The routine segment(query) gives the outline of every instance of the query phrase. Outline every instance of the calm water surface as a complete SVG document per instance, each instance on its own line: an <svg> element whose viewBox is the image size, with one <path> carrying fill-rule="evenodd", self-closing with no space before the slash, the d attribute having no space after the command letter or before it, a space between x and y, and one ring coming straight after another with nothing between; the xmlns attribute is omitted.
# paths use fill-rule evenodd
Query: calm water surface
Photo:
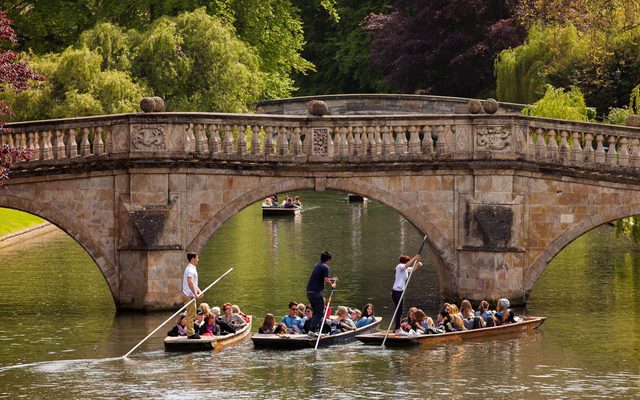
<svg viewBox="0 0 640 400"><path fill-rule="evenodd" d="M389 350L355 344L325 349L290 352L253 350L251 341L217 352L166 354L161 341L170 323L127 359L120 358L172 313L145 314L116 313L108 287L96 266L80 246L62 232L0 250L0 398L231 398L402 398L417 396L432 398L518 398L529 399L584 398L640 398L640 247L622 239L614 239L611 228L604 226L584 235L560 253L539 279L524 313L549 317L539 332L423 349ZM203 250L199 267L201 288L232 266L236 269L204 296L209 304L236 303L260 320L267 311L282 316L289 300L306 301L306 279L320 252L326 249L334 253L333 274L339 276L339 287L333 302L357 307L372 301L386 326L393 311L389 294L397 255L417 252L422 235L397 213L380 203L348 204L342 192L301 192L305 210L295 218L262 218L258 204L245 210L224 225ZM435 315L440 304L437 274L429 266L413 276L405 301Z"/></svg>

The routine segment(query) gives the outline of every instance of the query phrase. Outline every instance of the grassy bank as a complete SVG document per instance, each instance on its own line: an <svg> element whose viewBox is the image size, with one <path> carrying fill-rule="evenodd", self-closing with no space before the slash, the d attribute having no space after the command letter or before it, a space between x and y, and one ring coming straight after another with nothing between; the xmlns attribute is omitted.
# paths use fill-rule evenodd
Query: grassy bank
<svg viewBox="0 0 640 400"><path fill-rule="evenodd" d="M43 219L31 214L11 209L0 208L0 236L1 236L35 225L45 222Z"/></svg>

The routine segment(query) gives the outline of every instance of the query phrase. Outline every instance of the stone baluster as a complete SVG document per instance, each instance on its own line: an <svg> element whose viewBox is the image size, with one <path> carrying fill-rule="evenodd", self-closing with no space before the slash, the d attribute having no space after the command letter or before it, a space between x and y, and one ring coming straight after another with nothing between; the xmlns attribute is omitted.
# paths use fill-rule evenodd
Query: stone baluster
<svg viewBox="0 0 640 400"><path fill-rule="evenodd" d="M394 131L396 136L395 141L395 151L396 155L400 156L404 156L407 152L407 144L404 127L399 126L395 126Z"/></svg>
<svg viewBox="0 0 640 400"><path fill-rule="evenodd" d="M64 139L64 133L63 131L58 129L59 130L55 130L55 140L54 155L55 159L62 159L66 158L66 153Z"/></svg>
<svg viewBox="0 0 640 400"><path fill-rule="evenodd" d="M107 154L113 154L113 142L112 131L111 127L107 126L106 128L105 126L105 150Z"/></svg>
<svg viewBox="0 0 640 400"><path fill-rule="evenodd" d="M347 153L349 155L353 155L354 151L354 144L353 127L349 126L347 130L346 140L348 148Z"/></svg>
<svg viewBox="0 0 640 400"><path fill-rule="evenodd" d="M85 127L86 128L82 128L82 137L80 145L80 155L84 157L91 155L91 145L89 140L89 136L90 132L89 128Z"/></svg>
<svg viewBox="0 0 640 400"><path fill-rule="evenodd" d="M229 125L224 125L223 149L223 153L228 156L229 155L233 154L234 140L232 127Z"/></svg>
<svg viewBox="0 0 640 400"><path fill-rule="evenodd" d="M537 136L535 148L536 148L535 155L536 153L536 159L541 160L545 160L547 157L547 148L544 136L544 132L542 128L537 128L536 130L536 134Z"/></svg>
<svg viewBox="0 0 640 400"><path fill-rule="evenodd" d="M278 140L278 146L277 151L279 156L284 156L288 155L289 151L289 142L287 137L288 135L288 130L286 127L282 126L279 131Z"/></svg>
<svg viewBox="0 0 640 400"><path fill-rule="evenodd" d="M340 153L341 139L340 132L340 128L338 127L334 127L333 132L333 138L334 136L333 145L333 154L339 155Z"/></svg>
<svg viewBox="0 0 640 400"><path fill-rule="evenodd" d="M375 129L375 147L376 151L375 154L377 155L381 155L382 153L382 138L381 127L377 126Z"/></svg>
<svg viewBox="0 0 640 400"><path fill-rule="evenodd" d="M417 127L412 125L408 128L410 137L409 140L408 149L408 153L412 155L414 155L419 154L421 150L420 147L421 146L419 138L419 132L417 128Z"/></svg>
<svg viewBox="0 0 640 400"><path fill-rule="evenodd" d="M618 157L618 165L622 167L628 167L629 165L629 142L627 138L623 136L620 140L620 149Z"/></svg>
<svg viewBox="0 0 640 400"><path fill-rule="evenodd" d="M274 128L270 126L268 126L265 130L265 147L264 151L266 156L273 155L275 152L275 148L273 140L273 134Z"/></svg>
<svg viewBox="0 0 640 400"><path fill-rule="evenodd" d="M423 128L422 150L422 154L426 155L428 159L432 159L434 154L434 144L432 135L433 127L429 125L425 125Z"/></svg>
<svg viewBox="0 0 640 400"><path fill-rule="evenodd" d="M366 155L371 156L375 156L376 154L375 128L373 126L369 126L366 128L367 134L366 151Z"/></svg>
<svg viewBox="0 0 640 400"><path fill-rule="evenodd" d="M609 165L613 166L617 164L616 138L616 137L612 136L608 136L608 149L606 153L606 164Z"/></svg>
<svg viewBox="0 0 640 400"><path fill-rule="evenodd" d="M536 133L536 131L532 128L528 128L527 131L527 159L531 159L531 160L535 159L536 155L536 146L534 142L533 138Z"/></svg>
<svg viewBox="0 0 640 400"><path fill-rule="evenodd" d="M260 142L260 127L254 124L251 128L252 132L251 147L251 154L256 155L260 155L261 153Z"/></svg>
<svg viewBox="0 0 640 400"><path fill-rule="evenodd" d="M339 151L340 156L344 157L348 156L349 152L349 146L347 138L348 128L346 127L341 127L340 130L340 147L339 145L340 153Z"/></svg>
<svg viewBox="0 0 640 400"><path fill-rule="evenodd" d="M219 134L219 128L217 124L209 124L208 126L210 138L209 136L209 152L211 157L216 156L220 154L222 150L221 142Z"/></svg>
<svg viewBox="0 0 640 400"><path fill-rule="evenodd" d="M18 147L25 147L26 145L26 144L23 140L23 133L21 132L16 132L15 135L15 146Z"/></svg>
<svg viewBox="0 0 640 400"><path fill-rule="evenodd" d="M559 152L559 156L560 160L564 163L567 163L570 159L570 154L571 150L568 141L568 135L569 135L568 131L564 130L562 130L560 134L561 136L561 140Z"/></svg>
<svg viewBox="0 0 640 400"><path fill-rule="evenodd" d="M303 126L302 131L303 136L304 134L303 147L303 153L307 155L312 155L312 139L311 129Z"/></svg>
<svg viewBox="0 0 640 400"><path fill-rule="evenodd" d="M246 154L246 149L247 145L246 142L246 138L248 127L249 126L239 125L234 125L234 130L237 132L238 136L236 154L239 156Z"/></svg>
<svg viewBox="0 0 640 400"><path fill-rule="evenodd" d="M207 140L204 125L200 123L195 124L196 138L196 144L195 149L197 154L205 154L209 152Z"/></svg>
<svg viewBox="0 0 640 400"><path fill-rule="evenodd" d="M354 136L353 149L353 155L358 157L362 155L363 153L363 148L361 136L362 136L363 131L361 127L358 126L353 129Z"/></svg>
<svg viewBox="0 0 640 400"><path fill-rule="evenodd" d="M3 146L8 144L8 138L9 134L7 133L3 133L5 134L0 133L0 146Z"/></svg>
<svg viewBox="0 0 640 400"><path fill-rule="evenodd" d="M550 129L547 133L548 137L547 156L547 158L553 162L557 161L558 159L558 145L556 137L556 132L554 129Z"/></svg>
<svg viewBox="0 0 640 400"><path fill-rule="evenodd" d="M69 132L67 144L67 150L68 148L67 156L70 158L74 158L78 156L78 149L76 140L77 132L76 134L76 129L72 128L68 130L70 131Z"/></svg>
<svg viewBox="0 0 640 400"><path fill-rule="evenodd" d="M594 163L595 161L595 152L593 146L593 135L590 133L586 133L585 136L585 143L583 151L584 160L585 164L589 165Z"/></svg>
<svg viewBox="0 0 640 400"><path fill-rule="evenodd" d="M630 151L630 166L633 168L640 168L640 140L638 139L633 139L631 140Z"/></svg>
<svg viewBox="0 0 640 400"><path fill-rule="evenodd" d="M34 131L29 133L29 147L32 151L32 160L36 161L41 159L41 152L39 142L39 135L38 131Z"/></svg>
<svg viewBox="0 0 640 400"><path fill-rule="evenodd" d="M389 129L386 125L381 128L382 140L381 155L386 156L392 154L391 151L391 137Z"/></svg>
<svg viewBox="0 0 640 400"><path fill-rule="evenodd" d="M596 146L594 162L597 164L603 164L605 163L606 155L603 143L604 137L602 134L598 134L597 136L596 134Z"/></svg>
<svg viewBox="0 0 640 400"><path fill-rule="evenodd" d="M51 132L50 130L46 130L42 132L41 138L42 142L41 147L41 159L44 160L48 160L53 158L53 152L51 142Z"/></svg>
<svg viewBox="0 0 640 400"><path fill-rule="evenodd" d="M105 149L102 135L103 129L102 127L97 127L95 130L94 143L93 154L96 155L100 155L105 153Z"/></svg>
<svg viewBox="0 0 640 400"><path fill-rule="evenodd" d="M582 149L580 143L580 133L575 131L572 134L572 142L571 157L571 161L575 163L580 163L584 158Z"/></svg>
<svg viewBox="0 0 640 400"><path fill-rule="evenodd" d="M292 146L292 151L293 155L298 156L302 155L303 151L303 146L301 138L301 130L298 126L293 129L293 134L291 146Z"/></svg>
<svg viewBox="0 0 640 400"><path fill-rule="evenodd" d="M435 144L436 150L436 154L439 156L445 155L446 151L445 133L445 129L444 125L438 125L436 128L437 139Z"/></svg>

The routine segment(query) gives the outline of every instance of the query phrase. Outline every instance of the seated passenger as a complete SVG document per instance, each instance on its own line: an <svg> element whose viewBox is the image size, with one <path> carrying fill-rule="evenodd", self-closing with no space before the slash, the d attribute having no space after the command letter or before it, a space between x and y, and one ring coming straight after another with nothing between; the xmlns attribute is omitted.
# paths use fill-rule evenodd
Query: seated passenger
<svg viewBox="0 0 640 400"><path fill-rule="evenodd" d="M362 317L362 312L358 309L352 309L350 313L350 319L353 321L357 329L358 325L357 327L359 321Z"/></svg>
<svg viewBox="0 0 640 400"><path fill-rule="evenodd" d="M302 204L300 200L299 196L295 196L294 200L293 198L293 203L295 207L301 208L302 206Z"/></svg>
<svg viewBox="0 0 640 400"><path fill-rule="evenodd" d="M221 335L236 333L236 329L234 328L223 320L220 316L220 308L216 306L215 306L211 308L211 312L216 318L216 324L219 326Z"/></svg>
<svg viewBox="0 0 640 400"><path fill-rule="evenodd" d="M458 309L457 305L453 304L449 304L449 313L450 313L454 328L459 331L461 331L466 330L462 317Z"/></svg>
<svg viewBox="0 0 640 400"><path fill-rule="evenodd" d="M305 309L299 325L303 333L308 333L310 324L312 317L313 314L312 309L309 305Z"/></svg>
<svg viewBox="0 0 640 400"><path fill-rule="evenodd" d="M238 314L243 318L245 322L249 323L250 321L250 320L249 316L248 316L239 309L239 306L235 305L232 305L232 310L234 314Z"/></svg>
<svg viewBox="0 0 640 400"><path fill-rule="evenodd" d="M258 332L262 334L283 334L287 333L287 328L282 324L276 324L275 319L273 314L269 313L265 316L262 326L259 328Z"/></svg>
<svg viewBox="0 0 640 400"><path fill-rule="evenodd" d="M201 327L199 332L200 336L216 336L220 335L220 327L217 325L215 316L212 312L205 317L205 323Z"/></svg>
<svg viewBox="0 0 640 400"><path fill-rule="evenodd" d="M412 327L416 332L421 333L426 333L429 329L434 327L434 323L432 319L425 314L423 310L417 309L415 312L415 321Z"/></svg>
<svg viewBox="0 0 640 400"><path fill-rule="evenodd" d="M229 325L233 328L237 330L242 328L247 325L247 322L238 314L233 313L232 305L229 303L225 303L222 308L224 315L220 319Z"/></svg>
<svg viewBox="0 0 640 400"><path fill-rule="evenodd" d="M505 298L500 298L498 302L495 315L497 321L496 321L498 325L515 322L514 317L515 317L513 311L509 308L510 304L509 300Z"/></svg>
<svg viewBox="0 0 640 400"><path fill-rule="evenodd" d="M362 314L360 318L356 323L356 327L359 328L367 325L374 322L375 320L373 306L371 303L368 303L363 306L362 310Z"/></svg>
<svg viewBox="0 0 640 400"><path fill-rule="evenodd" d="M283 207L286 208L296 208L296 207L293 203L293 201L291 197L287 197L286 201L283 203Z"/></svg>
<svg viewBox="0 0 640 400"><path fill-rule="evenodd" d="M481 328L485 326L484 321L481 317L475 315L475 313L469 301L465 299L462 301L461 306L460 313L463 320L464 327L468 330Z"/></svg>
<svg viewBox="0 0 640 400"><path fill-rule="evenodd" d="M297 314L301 319L304 317L305 313L306 307L304 303L298 303L298 314Z"/></svg>
<svg viewBox="0 0 640 400"><path fill-rule="evenodd" d="M336 319L332 321L332 328L333 328L331 333L334 333L334 328L337 332L336 333L352 331L356 329L355 324L349 317L348 308L343 306L339 306L336 312Z"/></svg>
<svg viewBox="0 0 640 400"><path fill-rule="evenodd" d="M289 314L282 317L281 321L287 328L289 333L301 333L302 331L300 327L301 318L298 315L298 310L297 303L293 302L289 302Z"/></svg>
<svg viewBox="0 0 640 400"><path fill-rule="evenodd" d="M266 198L262 204L262 207L272 207L273 205L271 198Z"/></svg>
<svg viewBox="0 0 640 400"><path fill-rule="evenodd" d="M491 327L496 326L496 323L494 315L495 311L489 310L489 303L484 300L479 303L479 310L475 314L483 319L485 327Z"/></svg>
<svg viewBox="0 0 640 400"><path fill-rule="evenodd" d="M176 325L167 333L167 336L173 337L182 336L186 336L186 320L187 316L186 313L180 313L176 321Z"/></svg>
<svg viewBox="0 0 640 400"><path fill-rule="evenodd" d="M196 313L196 317L194 321L194 328L195 332L199 332L200 327L204 324L204 320L206 316L206 315L203 310L199 309L198 309Z"/></svg>
<svg viewBox="0 0 640 400"><path fill-rule="evenodd" d="M445 302L443 308L437 317L436 326L437 327L446 331L447 332L453 332L457 331L455 326L453 317L451 314L451 305Z"/></svg>

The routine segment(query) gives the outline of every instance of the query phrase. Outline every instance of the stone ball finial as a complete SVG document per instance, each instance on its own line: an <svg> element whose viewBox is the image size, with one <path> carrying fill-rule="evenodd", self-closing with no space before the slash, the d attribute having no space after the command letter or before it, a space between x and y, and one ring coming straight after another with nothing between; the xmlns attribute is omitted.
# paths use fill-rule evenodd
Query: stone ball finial
<svg viewBox="0 0 640 400"><path fill-rule="evenodd" d="M631 114L626 117L626 118L625 122L626 126L633 127L640 127L640 115L636 114Z"/></svg>
<svg viewBox="0 0 640 400"><path fill-rule="evenodd" d="M306 105L307 110L310 115L319 116L321 116L329 114L328 106L327 106L326 102L319 100L310 100Z"/></svg>
<svg viewBox="0 0 640 400"><path fill-rule="evenodd" d="M160 97L156 96L152 98L155 104L154 111L157 112L163 111L165 106L164 100Z"/></svg>
<svg viewBox="0 0 640 400"><path fill-rule="evenodd" d="M472 114L477 114L481 112L483 108L481 103L480 100L475 99L471 99L468 103L468 111Z"/></svg>
<svg viewBox="0 0 640 400"><path fill-rule="evenodd" d="M499 107L499 106L498 102L494 99L490 98L485 100L482 103L482 107L486 114L493 114L497 112Z"/></svg>
<svg viewBox="0 0 640 400"><path fill-rule="evenodd" d="M155 109L155 102L153 98L149 97L144 97L140 102L140 107L142 111L146 113L153 112Z"/></svg>

